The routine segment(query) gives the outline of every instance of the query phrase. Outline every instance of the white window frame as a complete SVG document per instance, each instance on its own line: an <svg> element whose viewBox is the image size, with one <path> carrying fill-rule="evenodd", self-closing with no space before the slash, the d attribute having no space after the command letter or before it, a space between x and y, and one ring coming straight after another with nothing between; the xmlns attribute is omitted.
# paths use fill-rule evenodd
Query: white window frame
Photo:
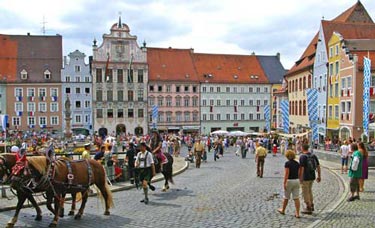
<svg viewBox="0 0 375 228"><path fill-rule="evenodd" d="M36 124L35 125L36 121L34 116L28 116L27 121L27 125L30 125L28 126L33 125L35 126Z"/></svg>
<svg viewBox="0 0 375 228"><path fill-rule="evenodd" d="M47 103L45 102L39 102L38 105L38 111L41 112L47 112Z"/></svg>
<svg viewBox="0 0 375 228"><path fill-rule="evenodd" d="M74 123L78 124L82 124L82 115L78 114L75 114L74 117ZM77 117L79 120L80 121L77 121Z"/></svg>
<svg viewBox="0 0 375 228"><path fill-rule="evenodd" d="M15 107L14 105L15 109L15 112L23 112L23 102L15 102ZM19 106L20 106L20 109L16 108Z"/></svg>
<svg viewBox="0 0 375 228"><path fill-rule="evenodd" d="M28 72L24 69L20 72L20 76L22 80L26 80L28 77Z"/></svg>
<svg viewBox="0 0 375 228"><path fill-rule="evenodd" d="M23 97L23 88L17 87L16 87L14 91L14 95L15 97L19 96ZM20 94L17 94L18 93Z"/></svg>
<svg viewBox="0 0 375 228"><path fill-rule="evenodd" d="M27 112L35 112L36 110L36 106L35 102L27 102Z"/></svg>
<svg viewBox="0 0 375 228"><path fill-rule="evenodd" d="M45 116L39 116L39 125L47 125L47 117ZM42 124L42 120L43 118L45 122L43 123Z"/></svg>
<svg viewBox="0 0 375 228"><path fill-rule="evenodd" d="M54 96L53 93L54 95L54 91L56 91L56 97L58 97L59 92L58 88L50 88L50 93L51 97Z"/></svg>
<svg viewBox="0 0 375 228"><path fill-rule="evenodd" d="M58 102L51 102L50 105L50 112L58 112L59 111L59 107ZM54 110L53 106L56 105L56 110Z"/></svg>
<svg viewBox="0 0 375 228"><path fill-rule="evenodd" d="M59 125L59 117L57 116L51 116L50 119L51 126L52 125L54 126ZM54 119L56 119L56 123L53 122L55 122Z"/></svg>
<svg viewBox="0 0 375 228"><path fill-rule="evenodd" d="M51 78L51 73L48 69L44 71L44 79L50 80Z"/></svg>
<svg viewBox="0 0 375 228"><path fill-rule="evenodd" d="M21 118L19 117L12 117L12 125L15 126L21 126Z"/></svg>
<svg viewBox="0 0 375 228"><path fill-rule="evenodd" d="M38 96L41 97L46 97L47 95L47 89L45 88L38 88ZM44 95L41 95L42 91L44 91Z"/></svg>
<svg viewBox="0 0 375 228"><path fill-rule="evenodd" d="M27 97L35 97L35 88L27 88Z"/></svg>

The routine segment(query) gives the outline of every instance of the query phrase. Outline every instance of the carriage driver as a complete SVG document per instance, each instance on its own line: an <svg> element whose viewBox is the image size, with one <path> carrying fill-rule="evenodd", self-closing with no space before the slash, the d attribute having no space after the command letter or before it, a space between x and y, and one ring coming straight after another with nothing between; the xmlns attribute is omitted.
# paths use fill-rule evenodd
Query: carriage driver
<svg viewBox="0 0 375 228"><path fill-rule="evenodd" d="M139 179L142 183L142 185L145 197L141 202L143 202L148 205L148 184L151 180L154 175L155 177L155 168L152 154L151 152L147 150L147 146L145 142L141 142L140 145L140 151L137 155L135 162L135 167L140 169L139 170Z"/></svg>

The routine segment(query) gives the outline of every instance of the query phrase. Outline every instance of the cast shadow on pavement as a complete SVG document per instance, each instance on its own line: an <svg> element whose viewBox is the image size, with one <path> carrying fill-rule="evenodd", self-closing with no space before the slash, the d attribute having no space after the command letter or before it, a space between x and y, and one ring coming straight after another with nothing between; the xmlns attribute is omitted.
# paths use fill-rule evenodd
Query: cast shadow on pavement
<svg viewBox="0 0 375 228"><path fill-rule="evenodd" d="M180 197L194 197L197 195L193 194L193 191L189 190L185 188L186 189L171 189L166 192L157 193L151 194L154 196L160 198L157 200L174 200Z"/></svg>

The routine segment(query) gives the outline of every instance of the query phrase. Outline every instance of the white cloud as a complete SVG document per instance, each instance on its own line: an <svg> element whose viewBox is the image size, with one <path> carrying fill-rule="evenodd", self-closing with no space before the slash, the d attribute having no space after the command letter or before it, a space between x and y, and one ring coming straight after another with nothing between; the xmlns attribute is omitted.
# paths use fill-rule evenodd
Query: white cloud
<svg viewBox="0 0 375 228"><path fill-rule="evenodd" d="M254 51L258 54L266 54L273 55L280 51L285 68L290 68L299 57L318 29L320 21L324 15L325 19L331 19L354 4L353 0L328 1L324 0L287 0L283 1L277 0L252 1L246 0L157 0L153 1L145 0L122 1L112 0L61 0L0 0L0 13L6 20L0 20L0 33L7 34L25 34L29 31L33 34L41 34L43 15L47 21L46 28L47 34L63 34L64 55L78 48L90 56L92 51L91 47L94 36L100 43L102 34L108 33L111 25L117 21L118 11L122 12L123 22L128 24L132 34L138 36L140 45L145 38L147 43L152 46L183 48L194 48L195 52L249 54ZM370 0L362 0L369 13L375 12L375 7Z"/></svg>

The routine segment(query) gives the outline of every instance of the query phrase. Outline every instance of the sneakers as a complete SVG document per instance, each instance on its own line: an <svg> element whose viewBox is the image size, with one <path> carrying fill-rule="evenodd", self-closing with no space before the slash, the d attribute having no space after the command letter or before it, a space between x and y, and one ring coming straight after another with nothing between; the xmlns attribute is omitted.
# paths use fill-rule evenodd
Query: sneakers
<svg viewBox="0 0 375 228"><path fill-rule="evenodd" d="M144 203L147 205L149 201L149 200L150 199L146 198L144 199L143 199L139 202Z"/></svg>
<svg viewBox="0 0 375 228"><path fill-rule="evenodd" d="M347 201L350 202L354 201L355 199L355 197L350 197L350 199L349 197Z"/></svg>

